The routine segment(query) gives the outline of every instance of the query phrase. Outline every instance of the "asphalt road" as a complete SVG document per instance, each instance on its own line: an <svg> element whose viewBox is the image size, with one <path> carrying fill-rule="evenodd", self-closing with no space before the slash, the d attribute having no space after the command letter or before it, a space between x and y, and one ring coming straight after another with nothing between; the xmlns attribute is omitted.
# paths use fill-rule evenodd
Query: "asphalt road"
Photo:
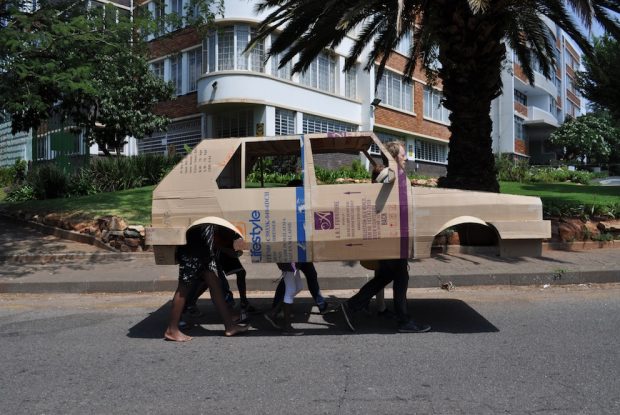
<svg viewBox="0 0 620 415"><path fill-rule="evenodd" d="M433 325L433 332L422 334L395 334L390 324L377 317L359 317L357 334L349 333L337 312L326 316L314 315L307 299L296 302L296 326L303 328L307 334L299 337L282 337L272 332L259 316L254 317L253 329L245 336L225 339L210 302L203 300L199 303L208 313L192 331L195 340L181 345L160 339L168 316L170 293L113 295L0 295L0 414L212 413L217 414L408 414L417 413L440 414L530 414L620 414L620 339L620 285L536 288L488 288L460 289L449 292L434 289L412 290L410 306L417 317ZM253 302L266 306L267 298ZM336 292L341 299L351 293Z"/></svg>

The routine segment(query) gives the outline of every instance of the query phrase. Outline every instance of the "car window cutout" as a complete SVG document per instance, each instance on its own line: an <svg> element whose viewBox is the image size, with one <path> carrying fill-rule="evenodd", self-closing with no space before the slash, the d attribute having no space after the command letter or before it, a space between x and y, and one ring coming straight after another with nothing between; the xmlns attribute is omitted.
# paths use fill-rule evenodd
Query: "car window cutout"
<svg viewBox="0 0 620 415"><path fill-rule="evenodd" d="M299 138L291 139L251 141L246 142L245 147L245 151L246 155L245 160L245 188L285 187L293 180L301 180L301 146Z"/></svg>
<svg viewBox="0 0 620 415"><path fill-rule="evenodd" d="M372 144L376 144L370 136L353 136L335 137L330 136L326 137L310 138L315 172L316 183L320 185L329 184L345 184L372 183L372 171L380 167L386 167L387 159L383 154L371 155L368 151Z"/></svg>

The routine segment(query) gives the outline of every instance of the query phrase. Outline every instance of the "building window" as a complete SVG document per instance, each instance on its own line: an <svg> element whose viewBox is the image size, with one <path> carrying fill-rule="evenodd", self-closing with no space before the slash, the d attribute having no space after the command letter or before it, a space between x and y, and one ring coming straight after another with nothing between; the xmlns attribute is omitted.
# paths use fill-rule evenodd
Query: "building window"
<svg viewBox="0 0 620 415"><path fill-rule="evenodd" d="M345 96L352 99L357 99L357 67L353 67L345 73Z"/></svg>
<svg viewBox="0 0 620 415"><path fill-rule="evenodd" d="M287 62L282 68L278 68L283 57L286 52L282 52L275 55L273 55L271 59L271 72L273 76L284 79L291 80L292 76L291 72L292 70L292 65L291 61ZM272 44L277 39L277 35L272 35Z"/></svg>
<svg viewBox="0 0 620 415"><path fill-rule="evenodd" d="M250 70L256 72L264 72L265 52L264 43L265 42L261 40L260 42L256 43L250 52ZM252 29L249 36L254 37L256 34L255 29Z"/></svg>
<svg viewBox="0 0 620 415"><path fill-rule="evenodd" d="M411 47L413 43L412 36L412 32L410 31L406 31L403 35L397 46L395 50L400 53L408 56L410 52Z"/></svg>
<svg viewBox="0 0 620 415"><path fill-rule="evenodd" d="M515 89L514 92L514 97L515 101L527 107L527 95L523 94L523 93Z"/></svg>
<svg viewBox="0 0 620 415"><path fill-rule="evenodd" d="M295 134L295 112L293 111L276 108L275 111L275 135L291 135Z"/></svg>
<svg viewBox="0 0 620 415"><path fill-rule="evenodd" d="M426 118L445 123L449 123L449 118L450 112L443 106L442 102L443 98L443 94L439 91L430 87L431 86L424 86L424 117Z"/></svg>
<svg viewBox="0 0 620 415"><path fill-rule="evenodd" d="M565 53L565 57L566 65L568 66L575 71L579 69L579 62L566 48Z"/></svg>
<svg viewBox="0 0 620 415"><path fill-rule="evenodd" d="M150 66L152 73L163 81L164 79L164 67L165 61L163 60L159 60L161 61L154 62L150 64Z"/></svg>
<svg viewBox="0 0 620 415"><path fill-rule="evenodd" d="M555 116L557 116L556 111L556 104L555 99L553 95L549 94L549 112Z"/></svg>
<svg viewBox="0 0 620 415"><path fill-rule="evenodd" d="M203 67L203 72L208 72L228 70L248 70L256 72L264 72L265 50L263 41L259 42L251 49L249 53L244 52L255 32L250 26L244 25L229 26L223 27L216 30L211 31L203 42L203 55L202 59Z"/></svg>
<svg viewBox="0 0 620 415"><path fill-rule="evenodd" d="M309 68L302 74L300 79L302 84L308 86L332 93L335 93L336 75L336 62L333 56L325 52L323 52L311 63Z"/></svg>
<svg viewBox="0 0 620 415"><path fill-rule="evenodd" d="M385 104L411 112L413 111L413 87L412 82L404 81L403 77L386 69L377 87L377 97L381 99Z"/></svg>
<svg viewBox="0 0 620 415"><path fill-rule="evenodd" d="M440 163L446 164L447 160L447 145L427 141L419 140L415 140L415 156L416 160Z"/></svg>
<svg viewBox="0 0 620 415"><path fill-rule="evenodd" d="M575 83L574 79L567 75L567 88L571 93L576 94L577 92L575 87Z"/></svg>
<svg viewBox="0 0 620 415"><path fill-rule="evenodd" d="M214 137L218 138L241 137L254 136L254 119L252 110L244 110L242 111L216 114L213 118L213 125Z"/></svg>
<svg viewBox="0 0 620 415"><path fill-rule="evenodd" d="M397 135L381 132L375 132L378 139L383 143L385 143L398 140L404 143L406 141L405 137ZM379 147L374 143L370 145L369 154L373 154L377 155L381 154Z"/></svg>
<svg viewBox="0 0 620 415"><path fill-rule="evenodd" d="M174 13L181 17L183 13L183 0L170 0L171 8L171 13Z"/></svg>
<svg viewBox="0 0 620 415"><path fill-rule="evenodd" d="M523 124L523 119L515 115L514 120L515 138L524 140L525 138Z"/></svg>
<svg viewBox="0 0 620 415"><path fill-rule="evenodd" d="M188 92L196 91L197 87L197 81L200 77L202 64L202 52L200 48L196 48L188 52Z"/></svg>
<svg viewBox="0 0 620 415"><path fill-rule="evenodd" d="M171 58L171 81L175 89L175 95L182 95L182 73L183 75L182 66L182 55L178 55L175 57Z"/></svg>
<svg viewBox="0 0 620 415"><path fill-rule="evenodd" d="M580 111L578 106L568 99L566 99L565 104L566 102L565 109L565 119L568 117L576 118L576 117L580 116Z"/></svg>
<svg viewBox="0 0 620 415"><path fill-rule="evenodd" d="M358 127L353 124L343 122L316 116L304 114L303 121L303 133L341 132L357 131Z"/></svg>
<svg viewBox="0 0 620 415"><path fill-rule="evenodd" d="M235 36L234 27L226 27L216 32L217 40L218 59L217 66L218 70L231 70L235 69L234 65L235 57L235 42L234 38Z"/></svg>
<svg viewBox="0 0 620 415"><path fill-rule="evenodd" d="M180 154L185 153L185 146L192 148L198 144L201 140L201 117L180 121L174 121L168 126L166 131L157 132L148 137L138 140L138 150L139 154L169 154L173 152Z"/></svg>
<svg viewBox="0 0 620 415"><path fill-rule="evenodd" d="M165 32L164 22L163 19L165 15L165 8L166 6L164 1L159 2L152 2L151 4L153 5L152 14L157 26L157 29L154 36L159 36L164 34Z"/></svg>

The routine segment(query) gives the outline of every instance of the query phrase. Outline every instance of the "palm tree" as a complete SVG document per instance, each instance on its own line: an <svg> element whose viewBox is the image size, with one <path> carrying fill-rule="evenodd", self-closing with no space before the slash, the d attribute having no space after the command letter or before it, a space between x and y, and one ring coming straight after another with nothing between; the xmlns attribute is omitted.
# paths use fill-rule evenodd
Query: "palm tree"
<svg viewBox="0 0 620 415"><path fill-rule="evenodd" d="M443 82L444 105L451 113L449 153L447 175L440 180L440 186L476 190L499 191L492 148L490 102L502 92L501 72L508 45L515 51L529 80L533 83L532 54L537 59L544 74L548 76L554 67L554 39L542 16L546 16L568 34L586 54L591 54L592 47L571 14L571 9L587 29L596 20L610 35L619 38L620 26L611 12L620 12L620 0L428 0L262 0L256 10L270 12L259 26L255 40L263 39L276 30L282 30L269 51L270 55L282 53L281 66L298 55L293 71L302 73L324 48L335 48L356 26L361 29L345 61L345 70L351 68L362 53L367 53L366 71L376 65L377 81L381 78L388 57L404 35L412 33L413 39L404 76L411 77L417 64L422 64L429 77L438 76Z"/></svg>

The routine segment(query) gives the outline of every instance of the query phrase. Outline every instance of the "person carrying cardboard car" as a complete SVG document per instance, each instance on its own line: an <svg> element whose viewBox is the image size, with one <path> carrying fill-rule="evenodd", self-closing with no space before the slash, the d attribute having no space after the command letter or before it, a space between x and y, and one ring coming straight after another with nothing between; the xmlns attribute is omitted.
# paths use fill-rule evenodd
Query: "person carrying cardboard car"
<svg viewBox="0 0 620 415"><path fill-rule="evenodd" d="M191 227L186 234L186 244L177 249L177 258L179 265L179 274L178 285L173 298L169 323L164 334L165 340L184 342L189 341L193 338L180 332L179 323L190 287L196 279L203 278L209 289L211 298L224 322L226 336L233 336L247 330L249 326L244 326L234 323L231 311L226 303L222 289L221 282L218 277L219 268L217 250L218 245L224 245L225 238L223 234L231 231L214 224L207 223Z"/></svg>

